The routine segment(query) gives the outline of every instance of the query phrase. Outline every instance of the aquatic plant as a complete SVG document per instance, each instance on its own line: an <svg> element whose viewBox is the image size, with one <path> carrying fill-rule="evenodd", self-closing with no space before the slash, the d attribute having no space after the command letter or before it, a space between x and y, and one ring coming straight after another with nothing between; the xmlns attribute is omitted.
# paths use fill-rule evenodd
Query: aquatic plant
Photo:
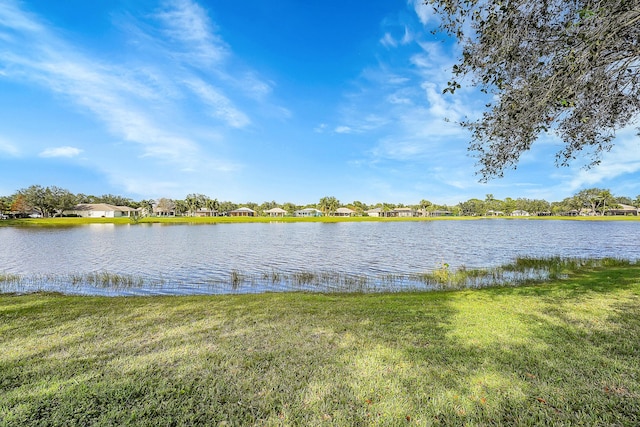
<svg viewBox="0 0 640 427"><path fill-rule="evenodd" d="M612 258L592 259L553 257L544 258L520 257L505 265L491 268L471 269L464 266L455 269L443 261L430 271L409 274L385 273L378 275L358 274L327 270L323 271L302 270L291 272L280 271L273 269L262 273L231 270L226 278L220 275L207 279L200 279L196 282L165 279L151 279L140 276L101 271L63 275L43 274L27 276L5 273L0 273L0 292L24 292L52 291L73 294L140 294L147 295L157 293L192 294L238 292L242 293L272 291L355 292L359 293L376 292L392 292L422 290L448 290L502 286L520 286L565 278L572 273L587 269L626 267L634 264L630 260Z"/></svg>

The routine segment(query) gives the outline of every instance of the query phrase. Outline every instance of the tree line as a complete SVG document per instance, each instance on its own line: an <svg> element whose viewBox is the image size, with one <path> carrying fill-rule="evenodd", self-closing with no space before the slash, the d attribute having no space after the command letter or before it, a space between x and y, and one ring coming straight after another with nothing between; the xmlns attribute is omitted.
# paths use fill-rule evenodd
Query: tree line
<svg viewBox="0 0 640 427"><path fill-rule="evenodd" d="M634 198L623 196L614 196L609 189L593 188L581 190L572 196L559 201L550 202L542 199L514 198L497 199L491 194L487 194L484 199L473 198L455 205L437 204L424 199L417 204L385 203L368 204L358 201L343 203L333 196L322 197L318 202L302 205L289 202L281 203L274 201L260 203L250 202L240 204L229 201L219 201L204 194L190 193L183 199L174 199L168 198L135 200L117 195L107 194L99 196L72 193L68 190L54 186L46 187L34 185L19 190L8 196L0 196L0 212L17 216L26 216L34 213L43 217L63 216L65 211L71 211L76 205L102 203L118 206L126 206L134 208L142 208L148 212L158 215L194 215L198 210L205 209L210 212L225 213L246 206L261 215L272 208L282 208L290 214L304 208L314 208L319 210L325 215L333 215L339 207L351 208L358 215L365 215L368 210L379 208L383 212L390 212L398 208L409 208L429 214L439 211L458 216L510 215L517 211L523 211L533 215L568 215L587 210L593 215L605 215L608 210L624 205L640 207L640 194Z"/></svg>

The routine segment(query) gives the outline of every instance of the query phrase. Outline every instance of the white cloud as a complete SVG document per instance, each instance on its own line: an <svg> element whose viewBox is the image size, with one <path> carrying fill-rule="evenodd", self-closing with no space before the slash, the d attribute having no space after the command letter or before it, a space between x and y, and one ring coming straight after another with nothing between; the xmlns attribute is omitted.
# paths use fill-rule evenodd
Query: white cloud
<svg viewBox="0 0 640 427"><path fill-rule="evenodd" d="M386 33L380 41L380 43L384 46L388 48L394 47L398 46L396 41L390 33Z"/></svg>
<svg viewBox="0 0 640 427"><path fill-rule="evenodd" d="M183 46L182 53L190 62L209 64L218 63L228 55L228 46L214 32L214 27L205 10L197 4L189 0L177 0L167 3L168 7L163 11L157 14L157 18L165 25L164 32L173 40Z"/></svg>
<svg viewBox="0 0 640 427"><path fill-rule="evenodd" d="M241 128L250 124L250 119L242 112L237 109L228 98L217 89L201 80L194 78L189 80L184 81L184 84L204 102L211 108L211 115L224 121L229 125L235 128Z"/></svg>
<svg viewBox="0 0 640 427"><path fill-rule="evenodd" d="M424 4L424 0L408 0L408 4L413 6L414 10L423 26L433 22L438 23L438 17L434 13L432 7Z"/></svg>
<svg viewBox="0 0 640 427"><path fill-rule="evenodd" d="M329 126L325 123L322 123L320 124L314 128L314 132L319 133L324 133L328 127Z"/></svg>
<svg viewBox="0 0 640 427"><path fill-rule="evenodd" d="M76 147L66 146L61 147L57 147L51 148L46 149L39 154L40 157L47 158L55 158L60 157L69 158L76 157L84 151Z"/></svg>
<svg viewBox="0 0 640 427"><path fill-rule="evenodd" d="M1 138L0 139L0 154L3 153L12 157L16 157L19 156L20 152L16 146L10 142Z"/></svg>
<svg viewBox="0 0 640 427"><path fill-rule="evenodd" d="M604 153L600 164L588 170L582 169L578 169L576 173L568 182L568 188L573 191L596 186L603 182L616 179L622 176L640 171L640 150L638 150L638 138L637 134L638 130L632 127L628 127L619 132L615 142L615 145L610 152Z"/></svg>
<svg viewBox="0 0 640 427"><path fill-rule="evenodd" d="M15 3L10 1L6 1L0 4L0 27L6 27L13 28L19 31L23 31L33 33L40 32L44 30L43 26L38 23L25 13L23 11L19 10Z"/></svg>
<svg viewBox="0 0 640 427"><path fill-rule="evenodd" d="M187 77L178 80L198 80L190 77L187 71L180 67L165 66L162 72L152 66L142 68L121 64L106 63L80 53L73 46L42 26L25 12L3 5L0 9L0 28L4 26L17 36L0 53L0 61L7 65L5 69L8 78L31 81L65 97L77 106L102 121L113 135L126 141L138 144L143 148L142 156L157 158L187 167L203 157L198 140L180 126L180 116L184 111L178 101L185 98L184 88L174 85L175 77L168 74L178 71ZM205 35L210 26L201 8L187 0L175 2L175 7L162 16L180 41L198 44L199 48L210 52L212 58L216 37ZM235 108L230 100L203 82L191 84L191 88L212 108L212 115L231 127L245 126L249 122L246 115ZM254 78L253 85L257 92L266 93L268 88L259 86L259 80ZM190 33L179 34L181 27L192 24ZM165 50L164 54L155 52L158 56L171 57Z"/></svg>
<svg viewBox="0 0 640 427"><path fill-rule="evenodd" d="M353 129L348 126L339 126L335 128L335 132L338 133L344 134L348 134L353 132Z"/></svg>

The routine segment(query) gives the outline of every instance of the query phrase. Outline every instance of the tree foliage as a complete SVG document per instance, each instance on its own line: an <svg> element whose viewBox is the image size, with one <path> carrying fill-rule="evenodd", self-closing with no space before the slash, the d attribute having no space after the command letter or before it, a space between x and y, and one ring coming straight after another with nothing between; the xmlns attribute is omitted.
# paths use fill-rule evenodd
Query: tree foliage
<svg viewBox="0 0 640 427"><path fill-rule="evenodd" d="M336 197L330 196L325 196L319 200L318 207L318 209L322 211L324 215L332 215L340 206L340 202Z"/></svg>
<svg viewBox="0 0 640 427"><path fill-rule="evenodd" d="M565 144L556 157L556 164L565 166L579 156L588 158L588 167L598 163L602 153L611 149L616 130L633 123L640 110L640 0L424 0L442 17L441 28L462 42L462 56L453 68L453 79L444 91L452 93L461 86L459 80L467 75L473 77L473 84L494 95L495 102L490 103L480 119L461 123L473 134L470 148L478 157L482 180L502 176L506 168L515 168L521 154L529 149L542 132L554 131Z"/></svg>

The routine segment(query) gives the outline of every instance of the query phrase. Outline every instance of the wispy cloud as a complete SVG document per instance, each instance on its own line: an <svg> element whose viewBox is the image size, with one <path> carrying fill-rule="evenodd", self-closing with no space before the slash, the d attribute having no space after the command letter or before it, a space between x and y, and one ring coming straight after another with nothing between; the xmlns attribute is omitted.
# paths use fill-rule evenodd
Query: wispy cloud
<svg viewBox="0 0 640 427"><path fill-rule="evenodd" d="M0 138L0 154L4 154L9 156L11 157L15 157L19 156L20 152L18 148L12 143L7 140Z"/></svg>
<svg viewBox="0 0 640 427"><path fill-rule="evenodd" d="M185 109L182 100L194 93L209 109L210 117L231 128L242 128L250 123L247 114L235 106L233 101L214 85L195 76L197 69L192 72L180 66L167 66L161 71L150 63L142 67L125 63L110 63L79 52L73 45L39 22L38 18L20 8L19 3L8 1L0 5L0 33L9 35L0 56L0 63L4 64L3 77L36 83L66 98L82 110L99 119L116 138L138 144L143 150L140 155L179 164L181 169L194 169L206 155L202 152L199 139L189 130L203 126L194 123L187 128L178 124L182 121L188 121L193 114ZM214 32L215 27L201 7L190 0L179 0L172 2L166 2L163 9L154 16L162 25L157 33L148 34L147 43L154 43L162 49L178 49L185 54L179 57L180 61L191 62L199 66L217 67L220 71L213 76L233 86L246 88L247 96L264 99L271 92L271 85L260 80L254 73L245 70L237 80L218 65L229 53L227 46ZM71 150L47 151L40 156L71 155ZM220 158L209 163L218 165L219 170L232 169L236 166L226 167ZM155 55L161 58L172 57L169 52L155 51ZM0 148L7 153L16 153L9 144ZM157 34L165 33L169 38L157 41ZM285 110L279 109L283 117L289 113ZM168 46L161 47L168 39Z"/></svg>
<svg viewBox="0 0 640 427"><path fill-rule="evenodd" d="M199 79L194 78L184 81L184 84L206 104L210 109L211 116L221 119L229 125L235 128L241 128L251 124L247 115L237 109L229 99L214 87Z"/></svg>
<svg viewBox="0 0 640 427"><path fill-rule="evenodd" d="M170 2L166 2L164 7L155 17L164 24L163 32L175 43L176 47L187 61L202 65L210 65L221 62L228 54L228 47L219 36L215 34L215 28L205 10L193 1L187 0L177 0Z"/></svg>
<svg viewBox="0 0 640 427"><path fill-rule="evenodd" d="M354 131L351 127L347 126L338 126L335 128L335 132L337 133L346 134L353 133Z"/></svg>
<svg viewBox="0 0 640 427"><path fill-rule="evenodd" d="M46 149L42 151L39 155L39 157L48 158L55 158L59 157L66 158L70 158L75 157L81 154L83 150L75 147L67 146L60 147L55 147Z"/></svg>
<svg viewBox="0 0 640 427"><path fill-rule="evenodd" d="M425 4L423 0L408 0L408 5L412 6L422 25L427 25L431 23L438 23L438 18L433 11L433 8L430 6Z"/></svg>
<svg viewBox="0 0 640 427"><path fill-rule="evenodd" d="M619 132L616 140L616 144L610 152L604 154L600 164L588 170L582 169L577 170L572 178L568 181L568 186L572 191L601 185L601 184L618 178L622 176L640 171L640 150L637 149L638 143L637 129L629 127Z"/></svg>

